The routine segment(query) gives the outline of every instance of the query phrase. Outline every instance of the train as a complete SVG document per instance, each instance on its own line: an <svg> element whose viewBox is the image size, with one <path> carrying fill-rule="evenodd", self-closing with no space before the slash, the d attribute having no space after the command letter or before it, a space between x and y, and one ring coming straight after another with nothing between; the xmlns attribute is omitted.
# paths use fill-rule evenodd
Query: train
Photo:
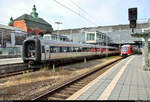
<svg viewBox="0 0 150 102"><path fill-rule="evenodd" d="M24 63L28 63L30 65L34 65L43 63L48 62L64 61L68 60L75 59L87 58L93 56L104 56L109 55L107 56L119 54L119 50L117 47L107 46L103 46L90 44L82 43L66 42L62 41L50 40L46 38L37 36L32 36L27 38L23 41L23 43L22 58L24 62Z"/></svg>
<svg viewBox="0 0 150 102"><path fill-rule="evenodd" d="M122 57L126 57L134 54L141 53L140 49L132 45L123 45L120 50L120 54Z"/></svg>

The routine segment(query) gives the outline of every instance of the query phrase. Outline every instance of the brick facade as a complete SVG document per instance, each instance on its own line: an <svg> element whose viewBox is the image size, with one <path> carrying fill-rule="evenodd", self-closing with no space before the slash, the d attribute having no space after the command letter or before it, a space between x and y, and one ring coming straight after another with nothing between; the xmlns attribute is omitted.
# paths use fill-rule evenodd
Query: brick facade
<svg viewBox="0 0 150 102"><path fill-rule="evenodd" d="M33 32L37 35L41 32L44 34L47 32L50 33L54 30L53 29L51 25L52 24L50 24L43 19L38 17L38 13L36 12L36 8L34 4L32 11L30 15L26 14L23 15L19 17L14 20L13 21L12 16L8 25L11 26L15 27L20 28L24 31L28 33Z"/></svg>

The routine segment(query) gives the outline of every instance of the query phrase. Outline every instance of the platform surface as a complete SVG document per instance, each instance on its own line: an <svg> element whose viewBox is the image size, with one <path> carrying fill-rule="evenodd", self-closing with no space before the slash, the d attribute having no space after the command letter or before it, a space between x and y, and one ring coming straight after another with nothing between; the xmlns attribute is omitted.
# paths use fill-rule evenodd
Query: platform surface
<svg viewBox="0 0 150 102"><path fill-rule="evenodd" d="M19 63L23 63L23 62L22 58L8 58L4 59L0 59L0 65L12 64Z"/></svg>
<svg viewBox="0 0 150 102"><path fill-rule="evenodd" d="M142 67L143 61L142 55L132 55L134 56L130 56L124 59L104 73L81 89L67 99L68 100L150 100L150 71L144 71Z"/></svg>

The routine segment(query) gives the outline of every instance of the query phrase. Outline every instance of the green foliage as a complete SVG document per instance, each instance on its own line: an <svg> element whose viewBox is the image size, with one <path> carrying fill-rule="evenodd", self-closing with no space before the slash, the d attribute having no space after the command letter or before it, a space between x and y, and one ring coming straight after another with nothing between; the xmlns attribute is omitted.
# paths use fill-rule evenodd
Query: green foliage
<svg viewBox="0 0 150 102"><path fill-rule="evenodd" d="M23 75L25 80L28 80L29 78L29 74L28 76L29 71L27 70L28 71L23 71Z"/></svg>
<svg viewBox="0 0 150 102"><path fill-rule="evenodd" d="M0 51L0 54L2 54L2 51Z"/></svg>

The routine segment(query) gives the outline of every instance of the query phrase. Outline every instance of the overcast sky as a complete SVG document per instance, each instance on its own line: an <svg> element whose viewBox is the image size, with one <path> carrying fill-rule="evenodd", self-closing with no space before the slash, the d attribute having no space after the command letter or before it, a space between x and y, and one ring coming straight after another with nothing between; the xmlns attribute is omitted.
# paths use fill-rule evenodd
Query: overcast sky
<svg viewBox="0 0 150 102"><path fill-rule="evenodd" d="M72 28L89 27L100 26L113 25L124 24L128 24L128 8L135 7L139 8L138 9L138 16L139 22L146 21L148 20L143 18L149 18L150 16L150 0L0 0L0 24L2 24L7 25L11 16L14 20L15 19L20 16L26 13L26 14L30 14L32 10L33 5L35 4L40 18L42 18L48 22L53 25L54 30L57 29L68 29ZM69 8L70 8L70 10L66 9L56 2L57 1L62 4ZM58 26L54 23L57 22L62 22L62 24ZM69 11L72 10L73 12Z"/></svg>

